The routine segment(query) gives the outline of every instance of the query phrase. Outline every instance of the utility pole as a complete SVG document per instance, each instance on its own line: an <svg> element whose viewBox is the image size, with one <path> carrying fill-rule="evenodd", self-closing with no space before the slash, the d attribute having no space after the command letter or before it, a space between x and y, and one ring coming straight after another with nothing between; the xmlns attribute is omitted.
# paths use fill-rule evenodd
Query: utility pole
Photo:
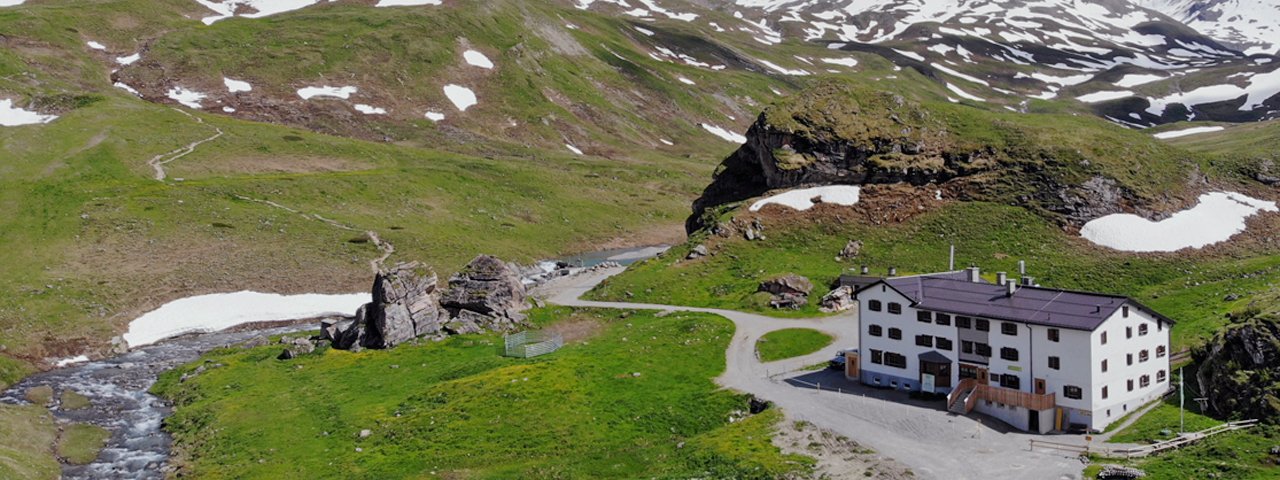
<svg viewBox="0 0 1280 480"><path fill-rule="evenodd" d="M951 243L950 247L950 251L948 271L955 271L955 245Z"/></svg>
<svg viewBox="0 0 1280 480"><path fill-rule="evenodd" d="M1181 366L1179 369L1179 390L1180 412L1180 426L1179 435L1181 436L1185 431L1185 397L1183 369Z"/></svg>

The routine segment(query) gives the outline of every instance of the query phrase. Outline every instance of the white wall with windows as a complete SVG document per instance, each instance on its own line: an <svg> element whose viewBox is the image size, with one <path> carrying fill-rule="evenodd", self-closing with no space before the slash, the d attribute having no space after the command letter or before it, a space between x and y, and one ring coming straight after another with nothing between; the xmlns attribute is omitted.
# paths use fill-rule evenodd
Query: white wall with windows
<svg viewBox="0 0 1280 480"><path fill-rule="evenodd" d="M861 324L860 347L861 382L881 386L893 386L891 382L897 382L899 389L905 383L913 390L920 390L920 354L935 351L950 359L948 378L935 380L935 392L946 393L958 383L958 370L955 363L958 346L955 336L955 328L949 315L941 325L931 312L922 312L910 306L912 301L882 283L859 293L859 316ZM877 376L881 379L879 385L875 381Z"/></svg>
<svg viewBox="0 0 1280 480"><path fill-rule="evenodd" d="M1091 353L1094 397L1091 428L1100 429L1146 403L1163 395L1169 389L1169 337L1170 327L1142 310L1127 305L1118 310L1091 334Z"/></svg>

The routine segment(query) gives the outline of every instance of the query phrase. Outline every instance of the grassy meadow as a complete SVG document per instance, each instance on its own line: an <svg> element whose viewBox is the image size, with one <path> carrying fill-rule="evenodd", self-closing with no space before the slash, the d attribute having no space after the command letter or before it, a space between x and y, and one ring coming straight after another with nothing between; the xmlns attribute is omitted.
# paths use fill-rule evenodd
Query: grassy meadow
<svg viewBox="0 0 1280 480"><path fill-rule="evenodd" d="M810 459L785 455L768 442L779 415L758 415L743 421L748 403L742 395L719 389L711 380L724 370L724 352L733 333L732 323L712 315L683 313L657 318L650 312L554 309L535 309L530 318L542 328L565 328L566 347L550 355L529 359L502 358L500 335L469 335L382 351L354 353L328 349L290 361L275 360L279 347L219 349L198 362L166 373L153 391L174 401L178 410L167 422L177 441L183 474L204 478L513 478L689 478L770 478L811 468ZM179 378L203 364L207 371L182 383Z"/></svg>
<svg viewBox="0 0 1280 480"><path fill-rule="evenodd" d="M810 354L827 347L833 342L833 337L817 330L802 328L788 328L767 333L757 340L756 348L759 359L764 362L776 361Z"/></svg>

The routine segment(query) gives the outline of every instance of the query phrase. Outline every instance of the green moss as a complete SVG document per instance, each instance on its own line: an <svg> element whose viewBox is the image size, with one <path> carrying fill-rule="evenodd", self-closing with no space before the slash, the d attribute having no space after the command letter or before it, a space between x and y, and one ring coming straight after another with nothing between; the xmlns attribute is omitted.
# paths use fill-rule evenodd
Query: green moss
<svg viewBox="0 0 1280 480"><path fill-rule="evenodd" d="M95 425L78 423L64 426L58 441L58 455L68 463L76 465L84 465L94 461L111 435L108 431Z"/></svg>
<svg viewBox="0 0 1280 480"><path fill-rule="evenodd" d="M77 410L87 408L91 406L91 403L89 399L83 395L71 390L63 390L61 395L60 404L60 408L64 410Z"/></svg>

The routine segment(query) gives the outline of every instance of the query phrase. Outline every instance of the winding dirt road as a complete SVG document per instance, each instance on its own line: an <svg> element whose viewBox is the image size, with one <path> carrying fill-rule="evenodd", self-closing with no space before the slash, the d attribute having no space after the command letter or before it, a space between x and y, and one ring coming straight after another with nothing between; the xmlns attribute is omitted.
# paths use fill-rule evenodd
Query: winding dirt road
<svg viewBox="0 0 1280 480"><path fill-rule="evenodd" d="M1074 456L1029 450L1029 439L1045 437L1009 430L997 421L981 416L957 416L930 404L908 401L902 393L881 391L844 380L840 374L804 371L803 367L828 360L837 348L857 346L858 324L856 313L812 319L783 319L729 310L637 303L587 301L579 298L601 281L625 269L613 268L553 279L533 292L554 304L578 307L703 312L722 316L735 323L736 331L727 352L726 370L716 381L723 386L755 395L779 405L788 419L805 421L846 436L906 466L921 478L946 479L1015 479L1044 480L1079 479L1084 465ZM755 355L755 342L766 333L782 328L808 327L831 334L836 340L833 347L810 355L762 364ZM1078 441L1077 437L1054 437L1053 441ZM824 390L810 388L814 382L823 384ZM841 388L841 392L829 391L825 388Z"/></svg>

